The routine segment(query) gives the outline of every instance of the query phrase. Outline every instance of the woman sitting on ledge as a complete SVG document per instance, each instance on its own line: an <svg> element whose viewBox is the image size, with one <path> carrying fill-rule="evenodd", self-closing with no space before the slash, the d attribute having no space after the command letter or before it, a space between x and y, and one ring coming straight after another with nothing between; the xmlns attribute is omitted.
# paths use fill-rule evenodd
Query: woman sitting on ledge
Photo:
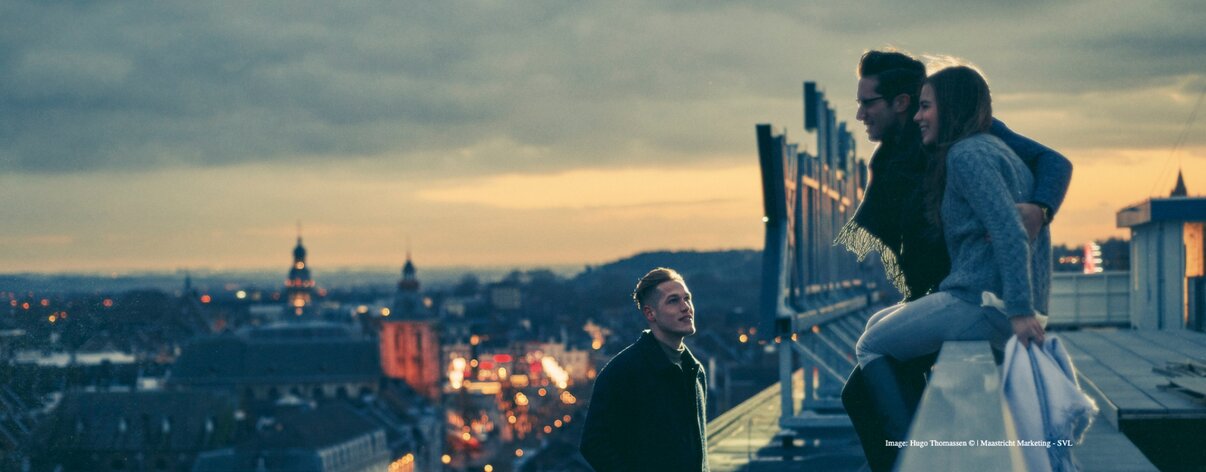
<svg viewBox="0 0 1206 472"><path fill-rule="evenodd" d="M1044 331L1035 313L1046 311L1050 277L1050 230L1044 227L1035 241L1030 242L1014 204L1030 201L1034 178L1024 162L999 139L987 133L992 120L990 92L984 78L970 67L946 68L929 76L922 87L916 120L927 152L925 216L937 228L942 229L951 261L951 271L935 293L884 309L872 316L855 349L876 410L883 416L885 438L895 441L906 440L911 417L898 383L886 357L906 361L937 352L946 340L986 340L1000 350L1011 335L1017 335L1020 342L1043 341Z"/></svg>

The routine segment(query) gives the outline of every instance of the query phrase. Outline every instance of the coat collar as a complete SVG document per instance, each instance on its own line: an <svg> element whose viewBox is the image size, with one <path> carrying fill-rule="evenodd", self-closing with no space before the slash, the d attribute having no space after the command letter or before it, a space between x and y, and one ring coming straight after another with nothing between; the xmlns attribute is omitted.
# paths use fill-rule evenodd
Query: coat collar
<svg viewBox="0 0 1206 472"><path fill-rule="evenodd" d="M662 350L659 342L650 330L644 330L641 335L636 344L645 359L657 370L665 370L669 369L678 370L680 369L670 361ZM684 371L690 370L697 371L702 371L702 366L687 346L684 343L684 352L682 358L683 362L682 369Z"/></svg>

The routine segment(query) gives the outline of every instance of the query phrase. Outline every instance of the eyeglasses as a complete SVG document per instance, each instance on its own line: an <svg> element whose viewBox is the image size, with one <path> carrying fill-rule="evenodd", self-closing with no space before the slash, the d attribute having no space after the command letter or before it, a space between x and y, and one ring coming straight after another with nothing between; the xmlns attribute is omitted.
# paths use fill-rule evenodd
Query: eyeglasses
<svg viewBox="0 0 1206 472"><path fill-rule="evenodd" d="M886 98L883 96L870 97L872 98L860 99L856 98L860 108L864 108L868 107L874 103L879 100L883 100Z"/></svg>

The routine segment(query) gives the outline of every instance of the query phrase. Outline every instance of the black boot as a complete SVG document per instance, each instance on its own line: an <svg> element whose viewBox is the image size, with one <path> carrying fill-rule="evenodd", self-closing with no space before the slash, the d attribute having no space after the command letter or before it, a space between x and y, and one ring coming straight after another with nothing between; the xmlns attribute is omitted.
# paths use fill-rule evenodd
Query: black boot
<svg viewBox="0 0 1206 472"><path fill-rule="evenodd" d="M856 365L847 380L841 393L842 402L863 448L868 466L874 471L888 470L884 467L884 439L883 431L878 421L878 416L871 401L866 381L861 372L861 368ZM891 463L887 462L887 468L891 468Z"/></svg>
<svg viewBox="0 0 1206 472"><path fill-rule="evenodd" d="M908 408L910 421L914 415L922 397L927 381L927 376L936 360L939 353L929 354L901 362L894 359L889 359L894 368L899 383Z"/></svg>
<svg viewBox="0 0 1206 472"><path fill-rule="evenodd" d="M866 378L863 376L861 367L856 366L849 376L841 394L843 404L862 445L867 462L872 471L890 471L895 458L895 453L884 446L887 437L884 430L883 414L878 411L873 403ZM910 422L918 405L926 384L925 373L929 371L936 359L936 355L929 355L902 363L888 357L883 358L894 372L906 404L907 416L906 423Z"/></svg>
<svg viewBox="0 0 1206 472"><path fill-rule="evenodd" d="M916 403L910 404L910 399L905 394L891 359L882 357L861 367L861 374L866 384L866 390L882 428L883 439L894 441L906 441ZM891 470L897 458L899 448L885 446L882 440L876 445L881 447L881 453L875 455L878 463L872 465L873 470Z"/></svg>

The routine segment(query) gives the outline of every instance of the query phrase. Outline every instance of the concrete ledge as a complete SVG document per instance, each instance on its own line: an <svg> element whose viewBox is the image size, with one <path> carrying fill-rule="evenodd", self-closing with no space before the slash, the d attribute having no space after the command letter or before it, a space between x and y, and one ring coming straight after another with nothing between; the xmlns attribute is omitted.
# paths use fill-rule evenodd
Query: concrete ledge
<svg viewBox="0 0 1206 472"><path fill-rule="evenodd" d="M902 449L898 471L968 470L1025 471L1025 464L1018 448L981 446L980 441L1018 440L1012 418L1001 391L1000 373L988 343L983 341L945 342L909 433L909 445Z"/></svg>

